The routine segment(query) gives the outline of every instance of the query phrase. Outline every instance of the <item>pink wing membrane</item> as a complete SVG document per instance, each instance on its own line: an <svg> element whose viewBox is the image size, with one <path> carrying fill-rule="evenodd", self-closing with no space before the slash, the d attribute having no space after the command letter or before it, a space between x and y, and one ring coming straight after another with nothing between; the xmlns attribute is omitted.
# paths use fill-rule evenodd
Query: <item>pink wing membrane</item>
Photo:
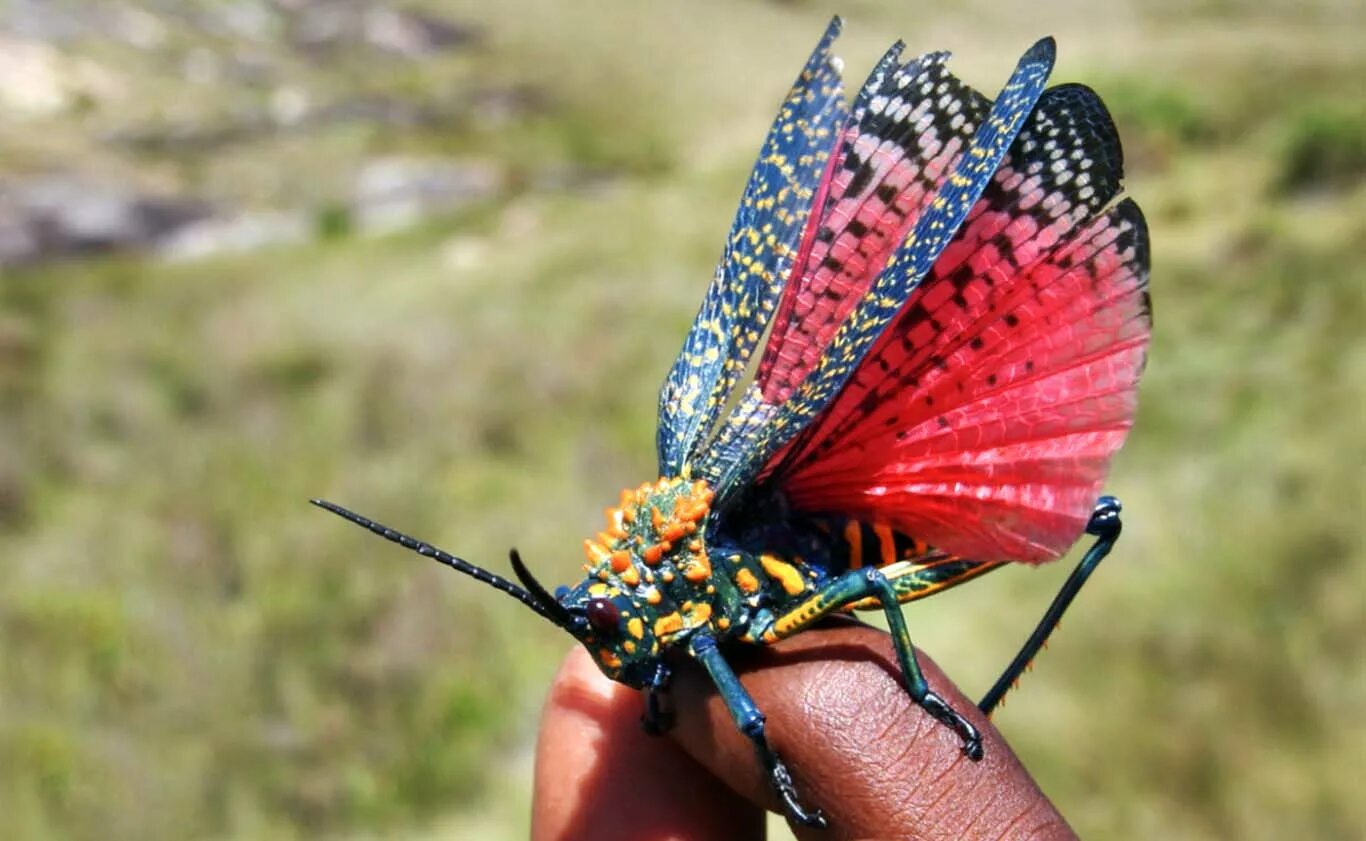
<svg viewBox="0 0 1366 841"><path fill-rule="evenodd" d="M1084 528L1113 454L1122 444L1132 420L1150 324L1146 287L1148 258L1146 228L1136 205L1127 201L1101 213L1117 192L1121 169L1118 139L1098 97L1081 86L1061 86L1046 93L1028 127L956 238L831 407L780 457L772 474L797 509L879 520L960 556L984 560L1046 561L1064 553Z"/></svg>

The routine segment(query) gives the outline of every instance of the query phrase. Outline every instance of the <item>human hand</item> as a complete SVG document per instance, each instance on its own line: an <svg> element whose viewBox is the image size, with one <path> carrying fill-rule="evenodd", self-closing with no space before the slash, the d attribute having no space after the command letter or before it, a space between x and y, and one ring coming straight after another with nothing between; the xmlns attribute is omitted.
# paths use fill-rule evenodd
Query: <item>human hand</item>
<svg viewBox="0 0 1366 841"><path fill-rule="evenodd" d="M851 841L855 839L1069 839L1075 836L994 728L922 652L918 657L932 688L981 730L986 758L975 764L962 755L958 737L915 705L905 693L890 639L880 631L848 621L821 626L771 647L739 648L727 654L767 720L769 741L791 769L804 805L819 807L831 822L829 830L794 829L802 841ZM648 737L638 724L644 706L640 693L605 678L585 651L576 647L561 667L547 698L537 748L531 841L756 841L764 837L764 810L779 810L778 802L761 771L751 744L738 730L701 669L682 663L674 675L671 704L676 723L668 738Z"/></svg>

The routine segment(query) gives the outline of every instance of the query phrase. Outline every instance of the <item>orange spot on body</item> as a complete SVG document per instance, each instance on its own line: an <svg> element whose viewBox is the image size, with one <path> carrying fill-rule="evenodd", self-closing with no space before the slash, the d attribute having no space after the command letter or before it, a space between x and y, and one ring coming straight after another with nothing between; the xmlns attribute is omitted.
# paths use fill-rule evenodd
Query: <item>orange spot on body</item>
<svg viewBox="0 0 1366 841"><path fill-rule="evenodd" d="M806 589L806 583L797 569L791 565L771 555L760 555L760 564L767 575L777 581L788 595L798 595Z"/></svg>
<svg viewBox="0 0 1366 841"><path fill-rule="evenodd" d="M657 619L654 625L654 633L656 637L662 638L682 630L684 626L682 618L679 613L675 612L661 617Z"/></svg>
<svg viewBox="0 0 1366 841"><path fill-rule="evenodd" d="M642 639L644 630L642 620L638 617L632 617L627 622L627 630L630 635L636 639Z"/></svg>
<svg viewBox="0 0 1366 841"><path fill-rule="evenodd" d="M694 628L702 626L708 623L712 614L712 608L710 604L703 602L684 609L687 627Z"/></svg>
<svg viewBox="0 0 1366 841"><path fill-rule="evenodd" d="M753 572L747 568L741 568L735 575L735 582L742 592L749 594L757 592L760 588L760 584Z"/></svg>
<svg viewBox="0 0 1366 841"><path fill-rule="evenodd" d="M682 569L685 579L693 583L699 583L708 579L712 573L712 567L706 555L701 554L692 558Z"/></svg>
<svg viewBox="0 0 1366 841"><path fill-rule="evenodd" d="M709 510L709 506L703 502L688 500L681 500L675 508L675 515L679 520L695 522L705 518Z"/></svg>

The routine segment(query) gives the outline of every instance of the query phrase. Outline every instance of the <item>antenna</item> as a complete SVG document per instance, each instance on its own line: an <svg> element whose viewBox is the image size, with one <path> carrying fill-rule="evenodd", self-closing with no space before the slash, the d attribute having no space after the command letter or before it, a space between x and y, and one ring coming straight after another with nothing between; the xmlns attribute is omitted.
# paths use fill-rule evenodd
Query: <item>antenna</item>
<svg viewBox="0 0 1366 841"><path fill-rule="evenodd" d="M419 554L433 559L455 570L493 587L513 597L559 627L566 627L567 612L562 608L554 610L531 593L506 579L424 542L385 526L334 503L320 499L310 499L311 503L340 517ZM550 601L559 607L551 595Z"/></svg>

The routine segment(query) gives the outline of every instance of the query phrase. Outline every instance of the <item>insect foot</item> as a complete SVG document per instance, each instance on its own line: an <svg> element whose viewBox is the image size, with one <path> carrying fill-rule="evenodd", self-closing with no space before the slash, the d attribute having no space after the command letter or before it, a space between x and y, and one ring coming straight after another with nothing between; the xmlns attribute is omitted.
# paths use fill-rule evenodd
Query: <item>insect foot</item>
<svg viewBox="0 0 1366 841"><path fill-rule="evenodd" d="M770 781L783 803L785 812L790 819L801 825L819 829L827 828L827 822L823 814L819 809L803 807L799 801L797 792L786 766L778 756L770 750L765 752L765 762L768 766Z"/></svg>
<svg viewBox="0 0 1366 841"><path fill-rule="evenodd" d="M674 717L672 711L665 706L671 679L671 671L661 662L656 665L655 673L650 684L645 691L645 711L640 721L640 725L645 733L652 736L662 736L674 726Z"/></svg>
<svg viewBox="0 0 1366 841"><path fill-rule="evenodd" d="M653 736L663 736L673 728L675 721L672 711L665 708L662 694L649 691L646 697L646 709L640 720L641 729L647 734Z"/></svg>
<svg viewBox="0 0 1366 841"><path fill-rule="evenodd" d="M977 729L938 695L931 691L919 702L923 708L939 721L954 731L962 740L962 751L971 761L980 761L984 755L980 734Z"/></svg>
<svg viewBox="0 0 1366 841"><path fill-rule="evenodd" d="M1122 525L1120 517L1122 505L1119 499L1113 496L1101 496L1094 508L1085 531L1090 535L1104 537L1117 537Z"/></svg>

